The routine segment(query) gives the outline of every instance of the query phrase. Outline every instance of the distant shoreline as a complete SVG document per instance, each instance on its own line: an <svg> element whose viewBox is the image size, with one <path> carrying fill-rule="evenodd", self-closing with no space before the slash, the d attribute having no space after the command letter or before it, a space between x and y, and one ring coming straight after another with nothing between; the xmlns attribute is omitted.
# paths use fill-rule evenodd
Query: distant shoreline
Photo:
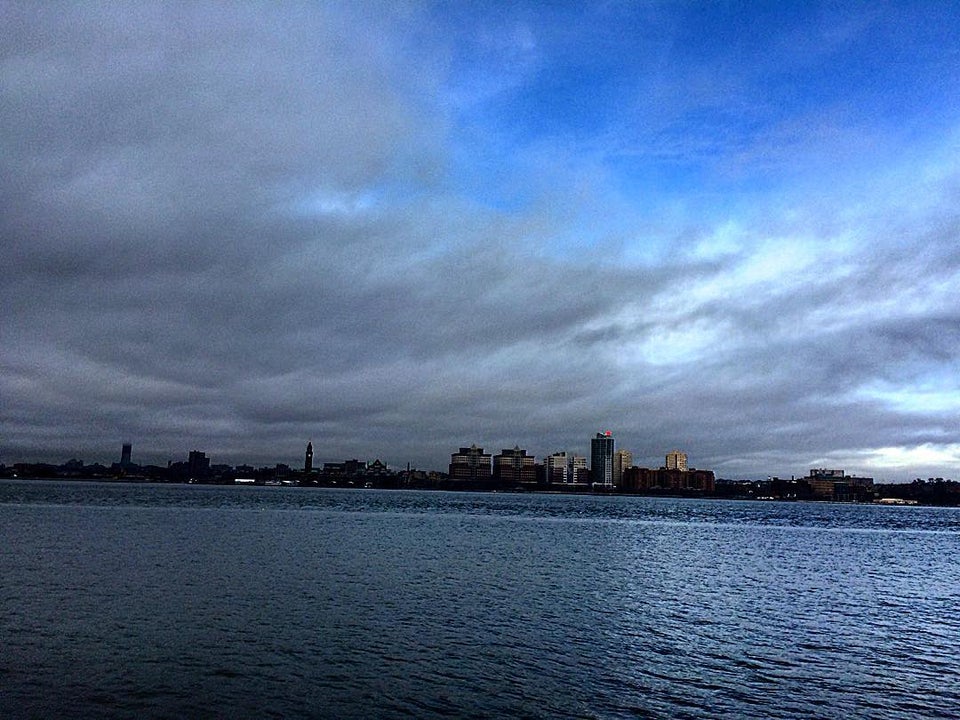
<svg viewBox="0 0 960 720"><path fill-rule="evenodd" d="M960 507L960 492L952 493L954 497L939 501L925 501L919 498L879 495L868 501L841 501L825 498L777 497L725 492L707 493L693 490L685 492L648 490L638 491L621 489L542 487L488 488L444 486L410 486L359 484L354 482L321 484L303 484L298 482L172 481L133 476L82 476L70 477L42 476L33 477L8 476L0 478L0 482L7 481L38 483L56 482L65 483L101 483L111 485L139 485L172 486L290 488L309 490L376 490L395 491L464 492L484 494L535 494L550 495L671 498L676 499L695 499L822 504L871 505L890 507ZM913 484L905 483L897 485L881 485L880 488L910 488ZM960 491L960 484L953 481L944 481L950 487ZM763 481L741 481L744 487Z"/></svg>

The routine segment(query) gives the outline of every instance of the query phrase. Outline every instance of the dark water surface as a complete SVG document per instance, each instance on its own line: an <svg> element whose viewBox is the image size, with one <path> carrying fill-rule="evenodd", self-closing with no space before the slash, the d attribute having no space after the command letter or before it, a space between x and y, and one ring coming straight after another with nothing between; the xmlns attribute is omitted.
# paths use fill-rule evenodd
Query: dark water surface
<svg viewBox="0 0 960 720"><path fill-rule="evenodd" d="M2 481L0 485L0 717L222 717L437 718L441 717L728 718L959 718L960 706L960 509L634 498Z"/></svg>

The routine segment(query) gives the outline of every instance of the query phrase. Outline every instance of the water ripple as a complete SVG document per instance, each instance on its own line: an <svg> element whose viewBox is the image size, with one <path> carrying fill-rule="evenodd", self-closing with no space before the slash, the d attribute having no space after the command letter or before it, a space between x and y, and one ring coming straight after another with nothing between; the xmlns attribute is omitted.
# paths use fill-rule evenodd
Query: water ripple
<svg viewBox="0 0 960 720"><path fill-rule="evenodd" d="M950 509L695 501L665 499L245 488L169 487L71 483L0 483L0 632L2 636L0 717L213 717L820 718L863 717L891 719L960 717L960 620L955 612L960 600L960 512Z"/></svg>

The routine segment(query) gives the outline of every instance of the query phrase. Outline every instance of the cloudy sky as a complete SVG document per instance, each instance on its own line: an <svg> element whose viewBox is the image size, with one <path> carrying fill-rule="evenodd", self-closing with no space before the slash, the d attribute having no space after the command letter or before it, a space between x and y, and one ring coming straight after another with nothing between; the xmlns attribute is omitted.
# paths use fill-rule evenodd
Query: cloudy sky
<svg viewBox="0 0 960 720"><path fill-rule="evenodd" d="M457 446L524 447L538 457L562 449L587 455L591 435L609 428L640 465L658 466L675 446L721 477L787 476L825 465L893 481L936 475L960 479L960 11L954 2L661 2L61 4L3 1L0 14L0 461L117 461L122 441L133 442L135 461L164 463L204 449L214 462L299 465L309 438L319 461L379 457L391 465L443 470Z"/></svg>

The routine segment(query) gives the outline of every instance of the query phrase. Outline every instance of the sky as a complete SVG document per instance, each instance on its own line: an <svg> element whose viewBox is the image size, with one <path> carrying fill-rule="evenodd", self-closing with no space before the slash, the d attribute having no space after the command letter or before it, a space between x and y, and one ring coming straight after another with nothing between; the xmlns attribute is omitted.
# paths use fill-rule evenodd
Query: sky
<svg viewBox="0 0 960 720"><path fill-rule="evenodd" d="M0 462L118 462L122 442L132 442L134 462L163 464L202 449L214 463L300 465L309 439L318 462L379 458L391 466L444 470L457 447L525 448L538 458L560 450L589 456L589 438L608 429L639 466L658 467L669 450L684 450L691 465L727 478L787 477L825 466L893 482L936 476L960 478L960 7L951 2L593 2L41 3L0 0Z"/></svg>

